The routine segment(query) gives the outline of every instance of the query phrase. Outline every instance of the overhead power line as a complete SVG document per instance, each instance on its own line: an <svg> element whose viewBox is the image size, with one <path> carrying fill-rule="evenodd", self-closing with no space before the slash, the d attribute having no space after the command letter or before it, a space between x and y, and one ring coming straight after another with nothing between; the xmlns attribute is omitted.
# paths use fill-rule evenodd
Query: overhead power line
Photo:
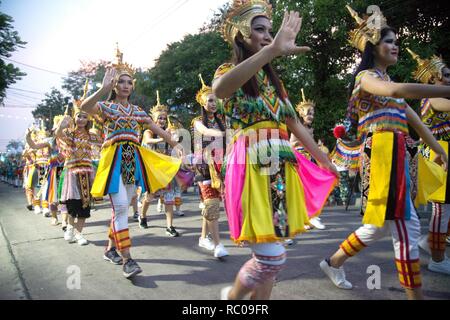
<svg viewBox="0 0 450 320"><path fill-rule="evenodd" d="M35 91L27 90L17 88L13 88L11 87L6 89L11 90L20 91L22 92L36 94L41 95L45 95L45 93L43 92L39 92Z"/></svg>
<svg viewBox="0 0 450 320"><path fill-rule="evenodd" d="M60 73L60 72L53 71L38 67L27 64L20 62L7 58L2 57L2 59L18 64L34 69L45 72L57 75L63 76L67 76L67 74Z"/></svg>
<svg viewBox="0 0 450 320"><path fill-rule="evenodd" d="M149 33L150 30L154 32L154 28L162 22L168 17L178 11L182 7L190 1L191 0L180 0L175 3L164 12L158 17L154 20L155 22L143 28L144 31L137 36L134 40L131 41L127 44L131 47L135 46L134 45L144 34Z"/></svg>

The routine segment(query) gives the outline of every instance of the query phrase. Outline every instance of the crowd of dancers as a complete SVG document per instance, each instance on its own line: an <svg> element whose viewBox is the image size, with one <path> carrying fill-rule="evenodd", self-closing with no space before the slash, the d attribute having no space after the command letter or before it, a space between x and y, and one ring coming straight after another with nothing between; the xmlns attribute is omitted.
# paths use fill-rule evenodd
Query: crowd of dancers
<svg viewBox="0 0 450 320"><path fill-rule="evenodd" d="M444 276L450 275L450 261L445 253L449 240L450 197L447 171L450 131L450 70L441 58L436 56L426 59L407 49L418 65L414 77L420 83L394 83L386 71L398 61L399 48L396 31L389 26L381 11L375 13L379 26L371 25L348 6L357 26L350 34L350 43L362 53L362 60L355 74L346 118L334 128L336 144L331 153L320 140L315 142L313 129L315 104L302 93L302 101L295 107L271 62L278 57L307 54L311 48L295 44L303 20L297 11L286 12L280 30L272 37L272 6L265 0L234 0L224 20L221 33L233 49L233 58L216 69L211 87L205 84L201 75L196 99L201 109L200 116L192 120L190 130L183 130L181 122L159 99L149 114L129 101L135 85L135 70L123 60L123 55L117 47L115 63L107 70L99 90L88 97L87 82L82 98L66 108L65 114L54 118L52 130L30 128L26 134L26 146L21 159L10 157L1 163L2 181L24 187L29 211L51 218L52 226L62 225L65 241L88 245L82 232L94 202L108 197L112 208L112 216L103 258L122 267L125 278L131 278L143 271L131 255L132 240L128 225L129 206L133 206L134 217L142 228L147 228L147 213L152 200L158 201L158 211L166 213L166 235L177 238L180 234L173 225L174 214L182 215L182 194L191 185L199 186L202 227L198 245L220 258L229 255L220 238L219 223L222 202L228 222L230 237L236 244L249 246L253 254L238 272L232 285L221 290L221 299L269 299L276 276L282 269L287 259L286 248L297 235L312 228L325 229L319 217L325 204L339 201L347 205L354 185L349 182L358 174L360 178L362 226L345 239L335 252L317 264L339 289L353 289L342 267L346 261L389 233L392 238L399 280L409 299L423 299L418 246L432 254L427 268ZM420 237L420 224L416 208L427 203L433 204L428 236ZM405 98L422 100L419 116L406 102Z"/></svg>

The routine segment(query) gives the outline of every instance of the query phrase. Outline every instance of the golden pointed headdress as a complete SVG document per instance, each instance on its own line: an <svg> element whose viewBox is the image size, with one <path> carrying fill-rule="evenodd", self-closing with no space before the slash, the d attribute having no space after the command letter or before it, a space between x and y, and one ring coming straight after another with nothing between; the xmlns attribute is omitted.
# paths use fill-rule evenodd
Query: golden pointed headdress
<svg viewBox="0 0 450 320"><path fill-rule="evenodd" d="M208 95L212 94L212 88L206 85L203 79L201 74L199 74L199 78L201 82L202 86L202 87L198 92L196 96L196 100L202 107L206 106L207 102L207 99Z"/></svg>
<svg viewBox="0 0 450 320"><path fill-rule="evenodd" d="M303 111L303 110L308 107L314 108L315 106L315 102L311 100L307 100L304 91L303 87L301 90L302 96L303 101L298 104L296 109L301 115Z"/></svg>
<svg viewBox="0 0 450 320"><path fill-rule="evenodd" d="M348 4L346 7L358 25L356 29L350 31L349 36L350 37L349 42L352 46L358 49L359 51L364 52L368 40L374 45L377 45L381 39L381 30L387 26L387 22L384 16L381 11L375 11L370 19L373 23L368 24L368 20L365 20L359 17L357 12L352 9Z"/></svg>
<svg viewBox="0 0 450 320"><path fill-rule="evenodd" d="M31 131L31 137L33 141L34 139L34 142L37 138L37 131L35 127L36 126L32 126L28 129Z"/></svg>
<svg viewBox="0 0 450 320"><path fill-rule="evenodd" d="M419 55L418 55L408 48L406 49L411 55L413 59L417 62L417 68L413 75L416 80L425 84L428 84L432 78L442 79L442 70L447 67L443 60L435 55L434 55L429 59L422 60Z"/></svg>
<svg viewBox="0 0 450 320"><path fill-rule="evenodd" d="M222 26L221 33L224 39L232 45L237 34L240 31L244 37L249 38L251 34L251 25L252 21L255 17L262 16L266 17L270 20L272 20L272 5L266 0L234 0L233 3L226 16Z"/></svg>
<svg viewBox="0 0 450 320"><path fill-rule="evenodd" d="M159 114L163 112L168 113L169 109L166 105L162 105L160 101L160 98L159 91L157 91L157 104L151 109L151 113L153 117L153 118L155 122Z"/></svg>
<svg viewBox="0 0 450 320"><path fill-rule="evenodd" d="M44 119L40 119L39 129L36 136L39 139L43 139L48 137L49 135L48 131L46 130L45 123Z"/></svg>
<svg viewBox="0 0 450 320"><path fill-rule="evenodd" d="M75 99L73 102L73 108L71 116L72 116L74 119L76 115L81 112L81 106L82 102L86 99L88 91L89 85L89 81L90 80L86 79L85 84L83 91L83 96L79 99ZM66 113L68 109L69 108L66 108Z"/></svg>
<svg viewBox="0 0 450 320"><path fill-rule="evenodd" d="M62 115L58 115L53 118L53 125L52 130L55 130L59 125L63 119L65 117Z"/></svg>
<svg viewBox="0 0 450 320"><path fill-rule="evenodd" d="M130 64L123 62L123 54L120 50L117 42L116 45L116 52L115 57L116 59L114 64L113 62L113 66L117 72L116 80L117 80L123 75L127 75L131 77L133 80L136 70Z"/></svg>

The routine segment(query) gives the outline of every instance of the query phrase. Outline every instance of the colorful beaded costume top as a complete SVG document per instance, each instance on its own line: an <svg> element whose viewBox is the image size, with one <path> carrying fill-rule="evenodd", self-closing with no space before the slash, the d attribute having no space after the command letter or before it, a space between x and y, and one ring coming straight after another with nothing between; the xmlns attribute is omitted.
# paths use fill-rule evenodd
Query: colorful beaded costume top
<svg viewBox="0 0 450 320"><path fill-rule="evenodd" d="M235 94L230 98L224 101L224 112L230 123L231 129L242 129L261 121L273 121L279 123L284 123L287 117L296 118L296 113L286 94L284 100L280 99L277 94L275 88L270 82L268 77L262 69L256 75L257 82L260 94L257 98L253 97L247 96L241 88L237 90ZM235 65L227 63L219 67L215 74L214 79L218 78L232 69Z"/></svg>
<svg viewBox="0 0 450 320"><path fill-rule="evenodd" d="M388 74L384 75L378 70L372 69L360 72L357 76L353 92L349 102L349 106L347 115L353 126L357 126L358 130L358 139L365 139L370 132L387 131L399 131L408 134L408 127L406 115L406 109L408 105L404 99L398 99L390 97L378 96L365 92L361 88L361 80L364 75L368 74L376 78L386 81L390 81Z"/></svg>

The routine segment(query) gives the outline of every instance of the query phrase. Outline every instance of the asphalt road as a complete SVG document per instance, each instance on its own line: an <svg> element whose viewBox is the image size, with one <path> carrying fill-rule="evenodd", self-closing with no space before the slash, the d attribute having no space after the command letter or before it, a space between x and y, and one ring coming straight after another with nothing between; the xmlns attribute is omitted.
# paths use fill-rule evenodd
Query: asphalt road
<svg viewBox="0 0 450 320"><path fill-rule="evenodd" d="M150 207L149 229L142 231L130 217L130 232L132 239L132 255L144 271L132 281L123 278L121 267L106 262L102 259L111 213L110 207L106 202L93 211L84 233L90 244L84 247L64 241L61 228L50 226L50 220L26 210L24 192L0 182L0 299L11 300L31 299L36 300L109 299L132 300L218 300L220 288L231 284L241 265L249 259L250 249L235 246L228 238L228 228L225 214L220 220L221 235L231 255L222 261L215 259L211 253L197 246L201 226L201 219L197 196L193 191L184 196L184 217L176 216L174 225L182 235L178 238L171 238L165 235L165 216L156 213L156 204ZM327 226L326 231L314 230L297 238L294 245L288 247L288 261L285 269L279 275L271 298L277 300L358 300L405 299L405 295L399 284L394 263L394 255L390 236L383 239L346 263L347 278L354 284L354 290L346 291L336 288L323 274L318 265L321 260L335 251L343 239L360 226L361 218L355 208L347 212L341 207L325 208L321 219ZM421 258L424 292L427 299L450 299L450 277L430 272L426 267L429 257L422 252ZM369 266L379 266L381 290L368 290ZM427 214L422 214L422 232L427 230Z"/></svg>

